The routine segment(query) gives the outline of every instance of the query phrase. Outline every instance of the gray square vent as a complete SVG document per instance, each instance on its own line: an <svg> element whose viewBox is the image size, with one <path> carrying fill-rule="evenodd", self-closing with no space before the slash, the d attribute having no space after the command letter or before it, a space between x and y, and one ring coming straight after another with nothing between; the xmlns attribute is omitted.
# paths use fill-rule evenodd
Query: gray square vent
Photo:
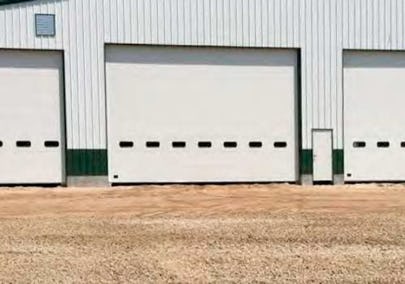
<svg viewBox="0 0 405 284"><path fill-rule="evenodd" d="M51 14L36 14L35 17L35 22L36 36L48 36L52 37L55 36L55 15Z"/></svg>

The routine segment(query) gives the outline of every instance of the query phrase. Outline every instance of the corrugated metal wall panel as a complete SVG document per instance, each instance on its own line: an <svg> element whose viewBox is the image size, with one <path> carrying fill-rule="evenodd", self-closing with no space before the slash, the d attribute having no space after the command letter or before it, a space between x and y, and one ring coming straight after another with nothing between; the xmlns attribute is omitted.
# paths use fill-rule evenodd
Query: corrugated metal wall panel
<svg viewBox="0 0 405 284"><path fill-rule="evenodd" d="M0 48L63 49L65 53L66 104L68 148L106 148L104 61L104 43L221 46L298 48L302 49L302 96L303 148L311 148L311 132L313 128L331 128L335 130L334 141L335 148L343 148L342 109L342 49L376 49L405 50L405 1L401 0L40 0L0 7ZM56 13L56 38L39 38L34 35L34 13Z"/></svg>
<svg viewBox="0 0 405 284"><path fill-rule="evenodd" d="M354 1L348 0L344 0L345 11L344 18L344 32L343 36L344 48L349 49L364 49L387 50L401 50L405 48L404 36L405 24L405 2L402 0L360 0Z"/></svg>
<svg viewBox="0 0 405 284"><path fill-rule="evenodd" d="M113 43L133 43L224 46L284 47L299 46L300 1L294 0L137 0L104 0L104 8L106 35L106 42Z"/></svg>

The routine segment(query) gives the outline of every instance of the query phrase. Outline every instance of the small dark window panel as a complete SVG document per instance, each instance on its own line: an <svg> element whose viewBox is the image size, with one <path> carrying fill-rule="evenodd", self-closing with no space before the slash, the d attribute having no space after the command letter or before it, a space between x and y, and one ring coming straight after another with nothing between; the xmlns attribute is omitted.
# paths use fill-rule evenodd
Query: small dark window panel
<svg viewBox="0 0 405 284"><path fill-rule="evenodd" d="M202 141L198 143L198 147L201 148L211 148L212 146L212 142L206 141Z"/></svg>
<svg viewBox="0 0 405 284"><path fill-rule="evenodd" d="M224 142L224 147L227 148L237 148L237 142L231 141L226 141L228 142Z"/></svg>
<svg viewBox="0 0 405 284"><path fill-rule="evenodd" d="M404 148L405 148L405 142L401 142L401 147Z"/></svg>
<svg viewBox="0 0 405 284"><path fill-rule="evenodd" d="M388 148L390 147L390 143L386 141L380 141L382 142L377 142L377 147L380 148Z"/></svg>
<svg viewBox="0 0 405 284"><path fill-rule="evenodd" d="M366 142L362 141L356 141L353 143L353 147L356 148L365 148L366 146Z"/></svg>
<svg viewBox="0 0 405 284"><path fill-rule="evenodd" d="M3 147L3 141L0 141L0 147Z"/></svg>
<svg viewBox="0 0 405 284"><path fill-rule="evenodd" d="M26 148L32 147L31 146L31 141L17 141L16 144L17 147Z"/></svg>
<svg viewBox="0 0 405 284"><path fill-rule="evenodd" d="M120 147L123 148L132 148L134 145L135 144L131 141L121 141L119 144Z"/></svg>
<svg viewBox="0 0 405 284"><path fill-rule="evenodd" d="M160 142L156 141L150 141L146 142L146 147L149 148L159 148L160 146Z"/></svg>
<svg viewBox="0 0 405 284"><path fill-rule="evenodd" d="M59 147L59 142L57 141L45 141L44 144L45 147L50 148L55 148Z"/></svg>
<svg viewBox="0 0 405 284"><path fill-rule="evenodd" d="M249 147L252 148L261 148L263 147L263 143L258 141L253 141L249 143Z"/></svg>
<svg viewBox="0 0 405 284"><path fill-rule="evenodd" d="M287 142L275 142L274 145L275 148L286 148L287 146Z"/></svg>
<svg viewBox="0 0 405 284"><path fill-rule="evenodd" d="M172 142L172 147L175 148L185 148L186 146L186 142L180 141L174 141L176 142Z"/></svg>

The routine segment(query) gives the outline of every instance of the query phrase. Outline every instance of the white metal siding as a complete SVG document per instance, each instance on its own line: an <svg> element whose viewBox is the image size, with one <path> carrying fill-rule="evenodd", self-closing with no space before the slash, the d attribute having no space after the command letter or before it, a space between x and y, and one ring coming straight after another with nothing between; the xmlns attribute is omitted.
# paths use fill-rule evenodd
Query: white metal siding
<svg viewBox="0 0 405 284"><path fill-rule="evenodd" d="M65 49L65 57L68 148L106 148L104 66L104 42L113 43L191 45L262 47L294 47L302 49L302 96L303 148L311 148L311 129L316 128L334 128L334 144L336 148L343 148L342 49L405 49L405 1L401 0L39 0L30 2L0 7L0 47L14 48ZM35 38L34 33L33 14L39 12L56 13L56 38Z"/></svg>

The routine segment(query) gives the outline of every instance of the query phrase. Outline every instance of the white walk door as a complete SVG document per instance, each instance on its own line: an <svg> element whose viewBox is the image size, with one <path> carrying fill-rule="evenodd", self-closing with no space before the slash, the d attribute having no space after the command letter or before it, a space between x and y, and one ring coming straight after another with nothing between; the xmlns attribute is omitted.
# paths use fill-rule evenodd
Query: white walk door
<svg viewBox="0 0 405 284"><path fill-rule="evenodd" d="M405 181L405 113L404 109L405 101L405 52L352 51L344 53L344 132L345 154L345 181Z"/></svg>
<svg viewBox="0 0 405 284"><path fill-rule="evenodd" d="M314 164L313 172L313 176L314 182L333 182L333 168L332 153L333 149L332 140L332 130L313 130L313 166Z"/></svg>
<svg viewBox="0 0 405 284"><path fill-rule="evenodd" d="M63 62L61 53L50 51L22 51L0 50L0 95L1 99L0 110L0 184L59 184L64 182L63 152L64 148L61 99L63 87L62 72Z"/></svg>
<svg viewBox="0 0 405 284"><path fill-rule="evenodd" d="M107 98L108 104L108 144L110 181L114 183L202 182L263 182L274 181L295 182L297 178L297 146L296 141L297 53L292 50L169 47L135 46L107 46L106 53Z"/></svg>

